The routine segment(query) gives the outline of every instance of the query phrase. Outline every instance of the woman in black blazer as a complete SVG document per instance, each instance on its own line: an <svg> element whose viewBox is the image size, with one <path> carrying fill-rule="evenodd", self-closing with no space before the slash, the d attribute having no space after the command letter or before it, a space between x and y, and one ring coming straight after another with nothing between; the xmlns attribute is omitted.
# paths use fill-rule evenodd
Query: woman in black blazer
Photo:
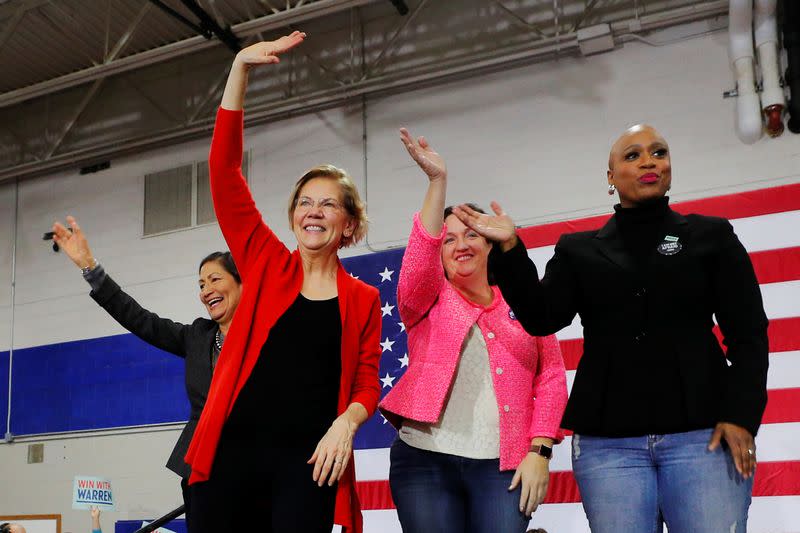
<svg viewBox="0 0 800 533"><path fill-rule="evenodd" d="M199 269L199 298L208 311L210 319L198 318L188 325L163 318L143 308L130 296L121 289L94 258L86 238L74 218L70 216L66 218L70 229L57 222L53 225L54 241L80 269L92 288L90 296L126 329L149 344L185 359L185 386L191 409L189 418L167 462L166 467L180 476L187 522L191 520L189 494L187 482L191 472L184 459L207 398L214 367L239 301L241 290L241 279L229 252L214 252L201 261Z"/></svg>
<svg viewBox="0 0 800 533"><path fill-rule="evenodd" d="M578 313L584 329L584 349L561 426L573 430L573 469L593 533L659 531L665 521L671 533L744 532L756 463L754 439L765 407L768 358L767 323L759 288L748 254L725 219L695 215L681 215L669 209L667 193L671 184L671 164L668 144L652 126L635 126L624 133L611 149L608 174L609 194L618 193L620 202L608 223L599 230L561 235L542 281L515 232L513 220L494 202L494 216L483 215L463 206L455 212L463 221L488 238L501 242L503 252L494 257L493 270L503 295L530 335L549 335L570 324ZM724 354L713 332L715 316L728 350Z"/></svg>

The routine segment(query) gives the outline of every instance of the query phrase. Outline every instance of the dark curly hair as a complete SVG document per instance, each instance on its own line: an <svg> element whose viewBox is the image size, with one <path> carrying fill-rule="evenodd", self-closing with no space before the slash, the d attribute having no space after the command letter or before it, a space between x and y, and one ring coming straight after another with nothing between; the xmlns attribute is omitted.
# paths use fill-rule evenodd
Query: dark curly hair
<svg viewBox="0 0 800 533"><path fill-rule="evenodd" d="M216 251L208 255L202 259L198 268L198 272L208 262L216 261L232 276L238 284L241 284L241 278L237 268L229 251L223 252ZM1 530L0 533L4 533Z"/></svg>

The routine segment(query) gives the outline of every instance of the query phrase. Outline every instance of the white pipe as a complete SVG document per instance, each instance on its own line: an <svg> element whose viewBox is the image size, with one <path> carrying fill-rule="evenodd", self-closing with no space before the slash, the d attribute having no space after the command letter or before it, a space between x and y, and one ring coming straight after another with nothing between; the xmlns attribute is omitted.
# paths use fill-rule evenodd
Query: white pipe
<svg viewBox="0 0 800 533"><path fill-rule="evenodd" d="M756 0L754 10L754 27L755 45L758 51L759 63L762 73L763 90L762 97L762 107L766 108L770 105L785 105L784 93L780 85L779 67L777 46L778 42L776 11L776 0Z"/></svg>
<svg viewBox="0 0 800 533"><path fill-rule="evenodd" d="M751 144L757 141L762 135L761 107L755 84L754 55L752 36L752 0L729 0L729 51L732 68L735 76L738 94L737 100L736 125L737 134L741 141L747 144Z"/></svg>
<svg viewBox="0 0 800 533"><path fill-rule="evenodd" d="M755 45L757 50L762 79L761 107L767 114L771 111L777 114L775 127L780 127L780 131L770 134L780 134L783 130L783 126L780 120L780 115L785 104L784 90L780 85L777 24L776 15L776 0L756 0L754 10L754 27ZM777 110L772 106L780 106ZM772 129L768 125L768 130Z"/></svg>

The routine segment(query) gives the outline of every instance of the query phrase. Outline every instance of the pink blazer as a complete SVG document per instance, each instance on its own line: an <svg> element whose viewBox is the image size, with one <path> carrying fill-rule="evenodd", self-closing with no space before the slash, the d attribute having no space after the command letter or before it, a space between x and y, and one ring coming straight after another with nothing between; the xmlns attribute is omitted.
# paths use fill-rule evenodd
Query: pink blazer
<svg viewBox="0 0 800 533"><path fill-rule="evenodd" d="M495 286L493 303L486 307L469 302L446 280L441 260L441 250L446 228L436 237L429 235L415 213L412 230L402 264L398 286L398 310L407 330L409 365L407 371L379 405L384 416L397 428L404 418L434 424L440 417L457 367L463 342L471 327L477 323L486 341L500 421L500 470L515 469L528 452L531 438L539 436L561 440L559 426L567 399L565 368L558 343L554 335L546 337L531 337L522 328Z"/></svg>

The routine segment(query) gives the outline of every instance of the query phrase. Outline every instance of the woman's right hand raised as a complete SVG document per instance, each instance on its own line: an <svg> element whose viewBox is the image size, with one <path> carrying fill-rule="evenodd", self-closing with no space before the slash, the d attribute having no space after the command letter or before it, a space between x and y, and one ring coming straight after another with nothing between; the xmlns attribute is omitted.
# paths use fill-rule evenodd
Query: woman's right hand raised
<svg viewBox="0 0 800 533"><path fill-rule="evenodd" d="M401 139L409 154L428 177L430 181L435 181L446 178L447 174L447 170L444 160L437 152L432 149L427 141L423 136L415 140L406 128L400 128Z"/></svg>
<svg viewBox="0 0 800 533"><path fill-rule="evenodd" d="M453 212L463 223L484 237L495 242L499 242L503 251L507 251L515 246L517 242L516 229L513 221L510 216L505 213L497 202L493 201L489 204L495 215L484 214L477 211L464 204L459 206L454 207Z"/></svg>
<svg viewBox="0 0 800 533"><path fill-rule="evenodd" d="M227 110L235 111L243 108L244 101L249 72L252 67L263 64L274 64L280 61L278 56L290 50L304 41L306 34L299 31L294 31L290 35L284 36L274 41L266 41L257 43L247 47L238 52L230 70L220 106Z"/></svg>
<svg viewBox="0 0 800 533"><path fill-rule="evenodd" d="M236 56L235 62L243 66L248 69L261 64L271 64L278 63L280 60L278 56L290 50L304 41L306 34L299 31L295 31L288 35L284 36L274 41L265 41L254 44L243 49Z"/></svg>
<svg viewBox="0 0 800 533"><path fill-rule="evenodd" d="M80 269L93 268L96 263L94 259L87 240L80 228L75 218L67 215L66 219L71 231L59 222L54 223L52 229L54 233L53 240Z"/></svg>

